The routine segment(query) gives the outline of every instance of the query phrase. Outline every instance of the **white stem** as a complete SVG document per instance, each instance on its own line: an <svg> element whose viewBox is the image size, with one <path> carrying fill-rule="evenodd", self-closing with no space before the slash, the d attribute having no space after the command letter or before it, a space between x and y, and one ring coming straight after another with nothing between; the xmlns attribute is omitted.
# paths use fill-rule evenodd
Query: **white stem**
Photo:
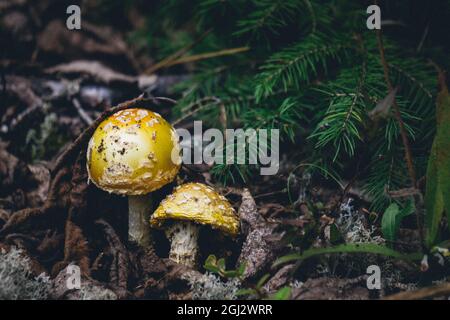
<svg viewBox="0 0 450 320"><path fill-rule="evenodd" d="M150 233L149 218L151 214L152 206L152 200L151 195L147 194L147 195L128 196L129 216L128 214L129 220L128 233L129 241L133 241L142 247L148 247L150 244Z"/></svg>
<svg viewBox="0 0 450 320"><path fill-rule="evenodd" d="M177 263L185 265L194 269L197 263L198 248L198 244L199 226L194 223L186 221L176 221L166 229L166 235L171 242L171 247L169 257L169 259Z"/></svg>

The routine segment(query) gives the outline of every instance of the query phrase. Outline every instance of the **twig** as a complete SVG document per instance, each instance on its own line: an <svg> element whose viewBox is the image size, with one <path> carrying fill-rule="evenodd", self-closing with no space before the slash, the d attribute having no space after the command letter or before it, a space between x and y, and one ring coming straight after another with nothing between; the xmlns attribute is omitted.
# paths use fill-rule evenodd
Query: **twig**
<svg viewBox="0 0 450 320"><path fill-rule="evenodd" d="M433 297L448 296L450 295L450 283L445 283L440 285L419 289L419 290L403 292L392 295L385 297L385 300L413 300L433 298Z"/></svg>
<svg viewBox="0 0 450 320"><path fill-rule="evenodd" d="M155 102L162 101L169 102L173 104L177 104L177 101L174 99L173 99L166 97L151 97L153 96L147 98L150 100L154 100Z"/></svg>
<svg viewBox="0 0 450 320"><path fill-rule="evenodd" d="M405 149L405 158L409 174L413 187L417 186L416 185L416 175L412 159L412 155L410 146L403 120L402 120L399 108L395 98L395 96L393 102L394 109L394 113L395 117L399 124L402 141ZM384 75L386 83L388 87L389 93L394 90L392 83L389 76L389 68L388 64L386 60L383 42L381 31L377 29L377 40L380 53L381 62L383 66Z"/></svg>
<svg viewBox="0 0 450 320"><path fill-rule="evenodd" d="M429 31L430 24L428 23L424 31L418 46L416 50L418 52L420 52L422 48Z"/></svg>
<svg viewBox="0 0 450 320"><path fill-rule="evenodd" d="M411 180L412 188L416 188L417 186L416 173L414 167L411 149L403 120L402 121L400 110L395 97L394 97L393 101L394 113L396 119L399 124L402 141L404 148L405 158L409 175ZM388 87L389 93L394 90L389 74L389 68L388 64L386 60L381 30L376 30L377 40L381 61L383 68L385 80ZM420 210L416 210L416 221L421 241L422 248L425 252L425 247L423 231L423 227L420 214Z"/></svg>
<svg viewBox="0 0 450 320"><path fill-rule="evenodd" d="M182 112L187 112L181 117L176 120L172 123L174 127L175 126L182 122L197 112L207 107L216 105L220 104L221 108L221 113L227 110L224 103L230 101L246 101L255 100L254 96L247 96L236 98L221 98L213 96L207 96L195 101L187 106L182 108ZM206 102L213 102L209 103ZM188 112L186 111L191 110Z"/></svg>
<svg viewBox="0 0 450 320"><path fill-rule="evenodd" d="M416 188L406 188L402 189L389 191L391 190L386 190L386 192L390 197L395 198L408 197L421 194L420 193L420 190Z"/></svg>
<svg viewBox="0 0 450 320"><path fill-rule="evenodd" d="M239 48L234 48L221 50L213 52L203 53L185 57L180 58L169 62L164 65L165 68L175 65L181 64L203 60L211 58L219 57L220 56L231 55L242 52L248 51L251 48L247 47L237 47Z"/></svg>
<svg viewBox="0 0 450 320"><path fill-rule="evenodd" d="M267 197L282 194L286 194L287 192L287 190L285 189L281 190L280 190L269 192L256 195L253 198L255 199Z"/></svg>
<svg viewBox="0 0 450 320"><path fill-rule="evenodd" d="M152 74L156 72L158 70L165 67L167 64L175 60L183 55L202 41L212 30L213 29L209 29L193 42L165 58L159 62L153 65L144 72L147 74Z"/></svg>
<svg viewBox="0 0 450 320"><path fill-rule="evenodd" d="M220 104L222 100L216 97L204 97L192 103L185 108L187 110L191 110L173 122L172 125L175 126L182 122L200 110L208 106ZM213 104L209 104L210 100Z"/></svg>
<svg viewBox="0 0 450 320"><path fill-rule="evenodd" d="M72 102L78 113L81 119L84 120L87 125L91 125L93 122L92 118L87 113L81 106L81 105L77 98L73 98L72 101Z"/></svg>

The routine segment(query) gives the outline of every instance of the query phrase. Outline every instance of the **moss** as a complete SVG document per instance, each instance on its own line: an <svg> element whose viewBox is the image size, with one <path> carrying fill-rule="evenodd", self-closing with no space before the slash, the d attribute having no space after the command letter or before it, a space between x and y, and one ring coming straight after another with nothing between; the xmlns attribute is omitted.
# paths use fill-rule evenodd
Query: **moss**
<svg viewBox="0 0 450 320"><path fill-rule="evenodd" d="M54 154L58 152L60 148L69 139L58 127L58 121L56 113L48 113L39 127L30 129L26 134L24 146L21 151L27 155L32 161L50 159Z"/></svg>

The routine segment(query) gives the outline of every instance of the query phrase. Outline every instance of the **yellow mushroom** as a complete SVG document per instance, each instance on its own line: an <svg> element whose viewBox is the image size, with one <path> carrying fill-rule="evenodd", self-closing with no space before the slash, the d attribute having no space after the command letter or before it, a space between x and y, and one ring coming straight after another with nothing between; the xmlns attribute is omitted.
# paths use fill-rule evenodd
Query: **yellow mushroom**
<svg viewBox="0 0 450 320"><path fill-rule="evenodd" d="M101 123L97 128L89 142L87 153L87 167L90 179L97 187L108 192L128 196L129 204L129 238L144 247L148 245L150 238L148 220L151 210L151 198L150 193L171 182L176 176L179 170L181 162L179 151L178 137L173 127L158 114L145 109L132 108L119 111Z"/></svg>
<svg viewBox="0 0 450 320"><path fill-rule="evenodd" d="M176 188L175 192L165 198L157 209L153 214L150 220L151 226L159 228L164 227L166 235L171 242L171 246L169 258L174 261L191 267L195 267L198 251L198 246L197 241L198 237L199 225L208 225L225 233L235 237L239 232L239 219L235 211L225 197L219 194L210 187L200 183L187 183Z"/></svg>

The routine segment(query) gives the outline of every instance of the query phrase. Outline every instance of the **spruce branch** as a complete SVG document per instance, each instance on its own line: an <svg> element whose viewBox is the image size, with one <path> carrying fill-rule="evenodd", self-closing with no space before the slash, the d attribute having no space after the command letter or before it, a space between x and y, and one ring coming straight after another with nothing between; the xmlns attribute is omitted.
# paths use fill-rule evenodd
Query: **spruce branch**
<svg viewBox="0 0 450 320"><path fill-rule="evenodd" d="M410 82L415 84L429 99L433 99L433 94L422 82L409 72L400 66L395 64L389 64L390 68L396 71L406 77Z"/></svg>
<svg viewBox="0 0 450 320"><path fill-rule="evenodd" d="M344 38L332 41L321 35L313 34L299 42L271 56L261 68L261 72L256 77L255 95L258 101L272 94L279 84L285 92L292 86L299 88L301 83L309 83L312 76L318 75L320 66L326 72L330 60L341 62L347 55L347 51L351 48L349 39Z"/></svg>
<svg viewBox="0 0 450 320"><path fill-rule="evenodd" d="M254 1L254 7L252 12L246 17L237 22L238 31L234 32L234 36L241 36L245 34L249 34L252 36L261 36L264 29L269 30L271 33L276 34L278 29L287 25L293 18L293 13L298 11L300 1L296 0L260 0L258 1Z"/></svg>
<svg viewBox="0 0 450 320"><path fill-rule="evenodd" d="M355 151L357 140L363 140L360 133L363 122L363 112L365 108L363 101L363 89L366 77L366 66L363 62L360 72L358 80L356 84L356 88L348 92L348 89L335 88L332 84L329 89L332 98L329 106L324 118L319 123L314 131L308 138L317 138L316 147L325 147L328 143L333 143L335 150L333 161L339 156L342 146L348 155L353 156ZM352 70L344 70L341 75L341 79L349 78L353 74Z"/></svg>

